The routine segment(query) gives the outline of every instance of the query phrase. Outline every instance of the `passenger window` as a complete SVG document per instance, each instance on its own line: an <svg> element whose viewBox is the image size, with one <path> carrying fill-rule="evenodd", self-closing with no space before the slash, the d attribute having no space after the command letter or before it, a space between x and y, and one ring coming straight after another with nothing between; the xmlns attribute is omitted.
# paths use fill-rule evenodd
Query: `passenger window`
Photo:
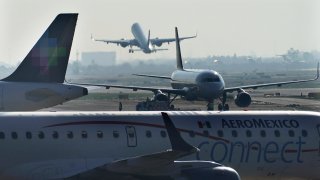
<svg viewBox="0 0 320 180"><path fill-rule="evenodd" d="M74 138L73 137L73 132L72 131L68 131L67 133L67 137L70 139Z"/></svg>
<svg viewBox="0 0 320 180"><path fill-rule="evenodd" d="M307 137L308 136L308 132L306 130L302 130L302 137Z"/></svg>
<svg viewBox="0 0 320 180"><path fill-rule="evenodd" d="M4 139L5 137L5 133L4 132L0 132L0 139Z"/></svg>
<svg viewBox="0 0 320 180"><path fill-rule="evenodd" d="M146 133L146 137L151 138L152 136L152 135L151 131L147 130Z"/></svg>
<svg viewBox="0 0 320 180"><path fill-rule="evenodd" d="M236 130L232 130L232 135L233 137L237 137L238 135L238 134Z"/></svg>
<svg viewBox="0 0 320 180"><path fill-rule="evenodd" d="M289 130L288 133L290 137L294 137L294 135L295 135L293 130Z"/></svg>
<svg viewBox="0 0 320 180"><path fill-rule="evenodd" d="M97 131L97 137L99 138L103 138L103 132L101 131Z"/></svg>
<svg viewBox="0 0 320 180"><path fill-rule="evenodd" d="M204 122L206 123L207 128L211 128L211 123L208 121Z"/></svg>
<svg viewBox="0 0 320 180"><path fill-rule="evenodd" d="M59 138L57 137L59 136L57 131L55 131L52 133L52 137L55 139Z"/></svg>
<svg viewBox="0 0 320 180"><path fill-rule="evenodd" d="M44 134L41 130L38 135L39 139L43 139L44 138Z"/></svg>
<svg viewBox="0 0 320 180"><path fill-rule="evenodd" d="M83 136L81 137L85 139L89 136L88 135L86 131L82 131L81 136Z"/></svg>
<svg viewBox="0 0 320 180"><path fill-rule="evenodd" d="M218 130L217 133L219 137L223 137L224 135L222 130Z"/></svg>
<svg viewBox="0 0 320 180"><path fill-rule="evenodd" d="M246 136L248 137L252 137L252 132L249 130L246 131Z"/></svg>
<svg viewBox="0 0 320 180"><path fill-rule="evenodd" d="M161 137L165 138L167 135L165 131L161 131L160 133Z"/></svg>
<svg viewBox="0 0 320 180"><path fill-rule="evenodd" d="M26 132L26 137L27 139L31 139L32 137L32 133L30 132Z"/></svg>
<svg viewBox="0 0 320 180"><path fill-rule="evenodd" d="M201 121L196 122L198 123L198 127L201 128L203 128L203 125Z"/></svg>
<svg viewBox="0 0 320 180"><path fill-rule="evenodd" d="M279 130L275 130L274 133L275 137L280 137L280 131Z"/></svg>
<svg viewBox="0 0 320 180"><path fill-rule="evenodd" d="M261 138L262 137L266 137L266 131L265 130L261 130L260 133Z"/></svg>
<svg viewBox="0 0 320 180"><path fill-rule="evenodd" d="M119 132L117 131L113 131L113 136L114 138L118 138L119 136Z"/></svg>
<svg viewBox="0 0 320 180"><path fill-rule="evenodd" d="M191 137L195 137L195 132L193 131L189 131L189 136Z"/></svg>
<svg viewBox="0 0 320 180"><path fill-rule="evenodd" d="M17 132L12 132L11 135L12 139L17 139L18 137L18 136Z"/></svg>

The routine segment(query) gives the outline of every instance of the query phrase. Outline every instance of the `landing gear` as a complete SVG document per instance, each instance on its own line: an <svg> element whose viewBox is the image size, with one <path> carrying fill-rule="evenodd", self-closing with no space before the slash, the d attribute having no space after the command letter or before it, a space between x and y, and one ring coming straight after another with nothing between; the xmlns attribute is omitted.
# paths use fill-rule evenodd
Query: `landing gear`
<svg viewBox="0 0 320 180"><path fill-rule="evenodd" d="M207 110L209 111L213 111L214 109L214 101L212 100L213 101L209 101L207 105Z"/></svg>
<svg viewBox="0 0 320 180"><path fill-rule="evenodd" d="M134 53L134 50L130 49L129 48L129 53Z"/></svg>
<svg viewBox="0 0 320 180"><path fill-rule="evenodd" d="M226 99L227 97L226 92L224 92L222 98L222 100L220 97L221 102L218 106L218 110L221 111L228 111L229 110L229 106L230 105L226 104Z"/></svg>
<svg viewBox="0 0 320 180"><path fill-rule="evenodd" d="M221 111L228 111L229 109L229 105L228 104L224 104L224 105L220 103L219 105L218 103L218 110Z"/></svg>

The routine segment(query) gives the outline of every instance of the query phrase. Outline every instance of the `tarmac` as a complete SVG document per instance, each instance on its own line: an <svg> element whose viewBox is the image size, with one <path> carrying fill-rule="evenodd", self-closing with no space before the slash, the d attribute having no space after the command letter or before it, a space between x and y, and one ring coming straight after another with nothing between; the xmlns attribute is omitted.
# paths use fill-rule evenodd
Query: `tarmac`
<svg viewBox="0 0 320 180"><path fill-rule="evenodd" d="M238 107L234 104L234 100L230 97L227 101L230 107L230 110L246 110L244 111L253 110L297 110L316 111L320 111L320 99L314 99L307 96L309 92L320 92L320 88L291 89L286 89L283 88L279 89L263 89L251 91L247 91L252 95L252 102L250 106L246 108L242 108ZM136 98L139 94L138 92L126 91L121 90L122 94L123 93L128 93L129 98L120 100L116 98L106 99L102 98L98 99L94 98L89 98L94 94L102 94L109 93L111 91L101 88L97 89L91 89L87 97L80 98L64 103L64 104L40 110L41 111L119 111L119 102L122 102L122 111L135 111L137 103L145 100L145 96L140 98ZM187 110L206 111L207 107L207 103L204 101L187 101L182 99L178 99L173 102L176 110ZM217 110L217 106L219 102L216 100L214 104L214 109ZM120 90L114 89L110 93L120 93ZM130 97L135 93L135 99ZM277 94L280 96L273 96ZM150 98L152 95L150 93Z"/></svg>

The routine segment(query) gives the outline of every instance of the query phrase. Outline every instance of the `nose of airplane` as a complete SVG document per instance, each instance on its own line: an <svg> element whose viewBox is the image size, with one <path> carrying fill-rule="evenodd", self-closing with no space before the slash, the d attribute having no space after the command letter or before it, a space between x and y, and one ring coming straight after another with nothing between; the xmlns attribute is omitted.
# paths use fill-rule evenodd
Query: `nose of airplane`
<svg viewBox="0 0 320 180"><path fill-rule="evenodd" d="M215 82L211 82L209 83L203 83L200 85L199 86L199 91L202 97L204 97L206 99L215 99L221 96L223 92L224 88L224 87L222 83Z"/></svg>
<svg viewBox="0 0 320 180"><path fill-rule="evenodd" d="M88 95L88 89L87 88L83 88L83 95Z"/></svg>

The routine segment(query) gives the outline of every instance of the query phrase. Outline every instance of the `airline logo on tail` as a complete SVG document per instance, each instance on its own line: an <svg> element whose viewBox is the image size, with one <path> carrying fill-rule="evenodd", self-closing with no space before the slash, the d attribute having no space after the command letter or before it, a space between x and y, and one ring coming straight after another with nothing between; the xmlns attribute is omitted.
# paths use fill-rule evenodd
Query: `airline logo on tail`
<svg viewBox="0 0 320 180"><path fill-rule="evenodd" d="M5 81L26 82L46 82L63 83L65 76L71 48L74 33L78 14L59 14L56 18L34 46L13 74L8 77L4 79Z"/></svg>
<svg viewBox="0 0 320 180"><path fill-rule="evenodd" d="M41 75L49 75L50 68L51 69L57 67L59 62L59 58L62 58L66 56L66 48L64 47L58 47L57 38L53 37L54 38L50 38L49 34L47 33L46 33L42 36L46 37L44 39L35 45L31 55L32 59L32 65L36 67L40 67L39 70Z"/></svg>

